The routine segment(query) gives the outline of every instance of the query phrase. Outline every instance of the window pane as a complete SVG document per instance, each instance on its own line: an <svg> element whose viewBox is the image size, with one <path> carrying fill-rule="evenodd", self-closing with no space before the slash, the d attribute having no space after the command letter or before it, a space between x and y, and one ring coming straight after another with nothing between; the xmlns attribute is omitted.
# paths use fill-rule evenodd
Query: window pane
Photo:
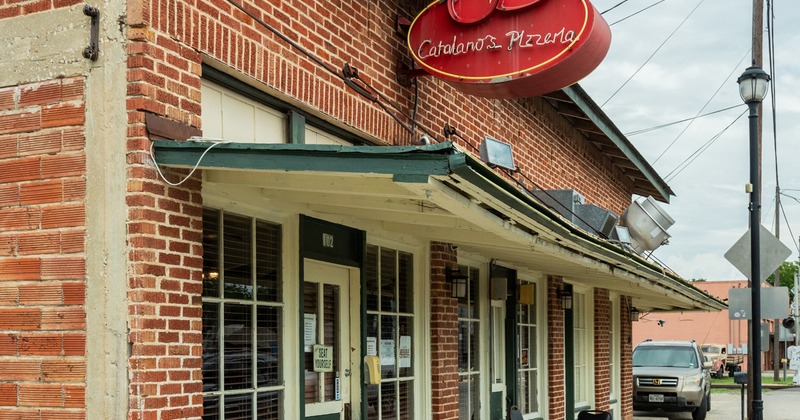
<svg viewBox="0 0 800 420"><path fill-rule="evenodd" d="M224 343L225 347L224 380L226 390L252 388L252 339L251 306L246 305L226 304L224 308Z"/></svg>
<svg viewBox="0 0 800 420"><path fill-rule="evenodd" d="M469 365L469 347L468 343L470 338L469 333L469 323L465 321L458 321L458 340L459 344L458 361L459 372L467 372Z"/></svg>
<svg viewBox="0 0 800 420"><path fill-rule="evenodd" d="M381 301L381 311L396 312L398 307L397 300L397 271L396 251L388 249L381 249L381 259L380 263L381 273L380 279Z"/></svg>
<svg viewBox="0 0 800 420"><path fill-rule="evenodd" d="M231 299L252 299L251 256L251 219L225 213L224 218L224 272L224 297Z"/></svg>
<svg viewBox="0 0 800 420"><path fill-rule="evenodd" d="M270 420L276 420L280 418L280 402L282 398L282 392L278 391L273 391L271 392L263 392L257 394L257 419Z"/></svg>
<svg viewBox="0 0 800 420"><path fill-rule="evenodd" d="M281 284L280 280L281 276L280 267L281 249L281 229L279 225L258 221L256 224L256 254L257 274L256 278L257 294L257 300L264 301L279 302L281 299Z"/></svg>
<svg viewBox="0 0 800 420"><path fill-rule="evenodd" d="M393 382L381 384L381 419L396 419L397 411L397 383Z"/></svg>
<svg viewBox="0 0 800 420"><path fill-rule="evenodd" d="M341 355L339 353L339 333L342 320L339 319L339 314L340 290L339 286L324 284L323 289L324 321L323 324L323 344L333 347L333 372L323 374L324 380L324 391L325 401L330 401L335 400L335 373L340 370L339 364Z"/></svg>
<svg viewBox="0 0 800 420"><path fill-rule="evenodd" d="M320 378L320 374L313 371L313 355L311 346L305 346L304 352L305 388L304 392L306 403L320 402L321 398L318 387ZM310 283L306 282L304 285L304 314L315 316L318 324L320 314L318 308L318 291L319 285L316 283ZM317 338L315 335L314 342L316 343Z"/></svg>
<svg viewBox="0 0 800 420"><path fill-rule="evenodd" d="M280 348L281 340L282 317L280 308L268 307L261 307L257 309L257 321L258 325L257 332L257 339L258 357L256 369L259 387L268 386L282 385L280 368L281 364L280 362L282 353Z"/></svg>
<svg viewBox="0 0 800 420"><path fill-rule="evenodd" d="M400 342L398 348L398 360L399 376L404 377L413 376L413 344L413 318L405 316L398 318L399 324L399 332Z"/></svg>
<svg viewBox="0 0 800 420"><path fill-rule="evenodd" d="M364 273L366 284L366 288L367 310L375 311L379 310L379 292L378 269L378 248L375 246L367 246Z"/></svg>
<svg viewBox="0 0 800 420"><path fill-rule="evenodd" d="M207 392L219 390L220 384L220 351L219 346L221 339L219 332L219 304L215 303L203 303L203 362L202 366L203 380L203 391Z"/></svg>
<svg viewBox="0 0 800 420"><path fill-rule="evenodd" d="M220 273L219 262L219 210L203 209L203 296L218 297L220 292L219 273Z"/></svg>
<svg viewBox="0 0 800 420"><path fill-rule="evenodd" d="M380 419L379 406L378 402L379 396L379 389L380 385L376 384L372 385L367 385L366 388L367 412L367 420L376 420Z"/></svg>
<svg viewBox="0 0 800 420"><path fill-rule="evenodd" d="M478 322L470 322L469 327L470 341L469 339L470 347L470 370L475 371L479 370L479 337Z"/></svg>
<svg viewBox="0 0 800 420"><path fill-rule="evenodd" d="M398 265L399 263L398 273L400 289L399 304L399 312L406 313L413 313L413 258L412 254L400 252L398 254Z"/></svg>
<svg viewBox="0 0 800 420"><path fill-rule="evenodd" d="M252 394L245 394L227 395L224 397L225 405L225 419L230 420L239 419L244 420L253 419L252 410Z"/></svg>
<svg viewBox="0 0 800 420"><path fill-rule="evenodd" d="M220 415L220 403L221 397L216 395L211 396L206 394L203 401L203 419L218 419Z"/></svg>
<svg viewBox="0 0 800 420"><path fill-rule="evenodd" d="M399 419L402 420L412 419L414 410L414 400L413 381L401 381L399 384L399 395L398 399L399 407Z"/></svg>
<svg viewBox="0 0 800 420"><path fill-rule="evenodd" d="M381 316L381 342L380 346L381 366L381 375L382 379L393 378L397 377L396 355L397 343L397 326L395 325L396 319L394 316ZM384 361L385 357L388 360Z"/></svg>

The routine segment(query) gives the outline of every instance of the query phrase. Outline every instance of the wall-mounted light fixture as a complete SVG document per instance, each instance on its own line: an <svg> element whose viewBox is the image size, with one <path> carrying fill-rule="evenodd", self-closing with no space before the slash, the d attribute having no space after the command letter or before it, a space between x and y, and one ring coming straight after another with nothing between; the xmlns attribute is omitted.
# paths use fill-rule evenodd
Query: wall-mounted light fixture
<svg viewBox="0 0 800 420"><path fill-rule="evenodd" d="M558 289L557 290L557 296L560 300L562 309L569 310L573 309L573 295L572 290L563 287Z"/></svg>
<svg viewBox="0 0 800 420"><path fill-rule="evenodd" d="M631 307L630 310L630 318L632 322L640 321L639 320L640 311L637 308L633 307Z"/></svg>
<svg viewBox="0 0 800 420"><path fill-rule="evenodd" d="M451 284L451 298L465 298L467 295L467 282L470 277L466 274L461 272L460 269L447 269L445 272L446 281Z"/></svg>
<svg viewBox="0 0 800 420"><path fill-rule="evenodd" d="M492 167L501 167L512 171L516 171L512 151L511 145L490 137L486 136L480 146L480 156L482 161L483 161Z"/></svg>

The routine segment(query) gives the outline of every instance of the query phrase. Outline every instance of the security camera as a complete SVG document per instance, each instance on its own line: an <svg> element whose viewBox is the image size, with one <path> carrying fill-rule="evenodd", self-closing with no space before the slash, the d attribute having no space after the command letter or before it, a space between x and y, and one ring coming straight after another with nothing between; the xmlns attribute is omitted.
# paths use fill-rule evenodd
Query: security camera
<svg viewBox="0 0 800 420"><path fill-rule="evenodd" d="M657 322L658 326L663 327L666 322L667 321L663 320L659 319Z"/></svg>

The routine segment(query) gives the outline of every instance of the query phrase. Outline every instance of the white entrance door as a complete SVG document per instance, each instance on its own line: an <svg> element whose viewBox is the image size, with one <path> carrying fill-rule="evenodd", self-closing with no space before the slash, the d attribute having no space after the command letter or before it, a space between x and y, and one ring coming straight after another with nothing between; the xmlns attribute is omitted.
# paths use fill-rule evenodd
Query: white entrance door
<svg viewBox="0 0 800 420"><path fill-rule="evenodd" d="M357 344L359 311L359 300L356 292L351 299L351 290L357 290L358 272L355 268L341 266L306 260L304 264L304 378L305 417L320 420L350 420L359 418L358 401L360 389L356 380L360 375L358 361Z"/></svg>

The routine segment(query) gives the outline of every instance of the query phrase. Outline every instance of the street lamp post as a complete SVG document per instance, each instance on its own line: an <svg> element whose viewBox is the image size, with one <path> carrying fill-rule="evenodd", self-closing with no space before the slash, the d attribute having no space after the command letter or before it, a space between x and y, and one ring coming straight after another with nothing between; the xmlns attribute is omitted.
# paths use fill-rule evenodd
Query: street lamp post
<svg viewBox="0 0 800 420"><path fill-rule="evenodd" d="M751 268L750 272L751 292L751 332L752 376L753 385L752 396L752 407L754 420L763 420L763 411L761 367L760 355L761 349L761 319L760 284L761 280L760 263L760 215L759 154L760 145L758 139L758 108L767 93L770 76L759 67L751 66L738 78L740 95L749 108L750 181L750 201L749 205L750 219L751 249Z"/></svg>

